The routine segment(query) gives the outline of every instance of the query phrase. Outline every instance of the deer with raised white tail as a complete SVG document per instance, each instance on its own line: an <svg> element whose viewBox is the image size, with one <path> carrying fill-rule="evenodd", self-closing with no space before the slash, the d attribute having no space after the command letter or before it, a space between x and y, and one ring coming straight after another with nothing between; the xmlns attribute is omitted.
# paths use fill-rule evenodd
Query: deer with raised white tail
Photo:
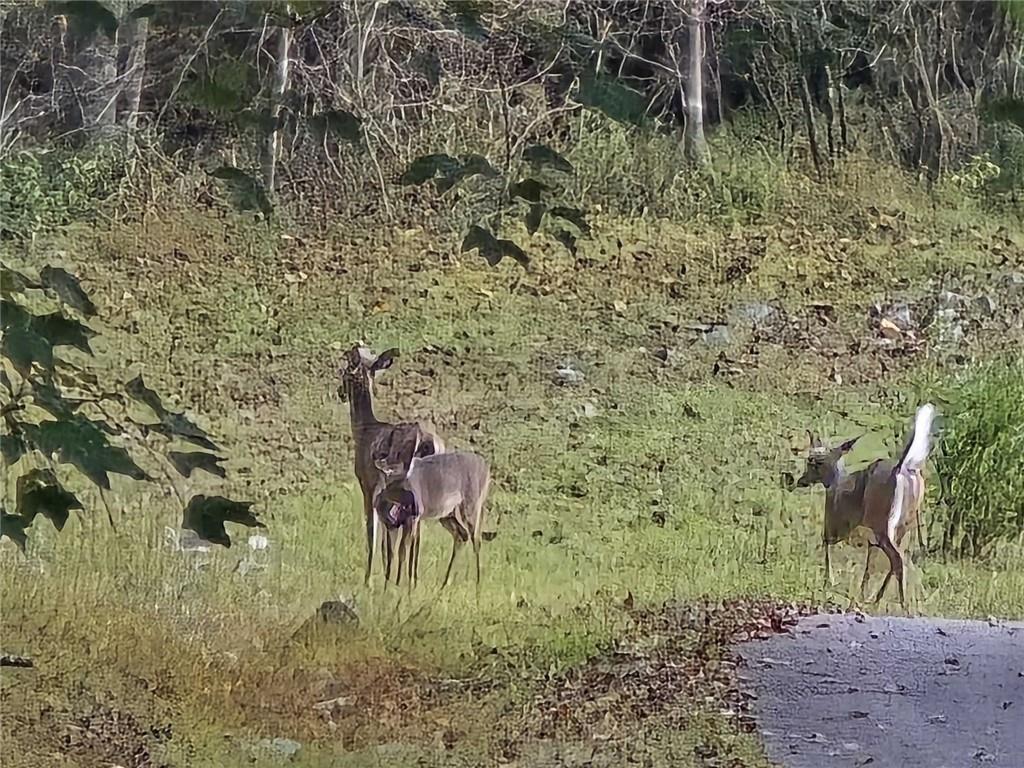
<svg viewBox="0 0 1024 768"><path fill-rule="evenodd" d="M408 561L408 576L410 589L418 577L420 525L424 520L435 519L453 536L453 548L441 588L449 583L453 565L459 550L464 543L469 542L473 545L476 564L476 579L478 586L481 578L480 547L482 536L483 510L490 487L491 477L487 460L472 452L450 452L413 459L406 474L394 480L380 493L376 504L377 512L391 531L402 531L398 554L398 573L396 584L400 583L404 564Z"/></svg>
<svg viewBox="0 0 1024 768"><path fill-rule="evenodd" d="M860 586L862 599L869 579L871 556L875 548L881 549L889 559L889 570L873 602L880 601L892 577L896 575L901 605L906 611L904 557L900 547L906 532L917 522L925 490L924 466L929 455L935 407L926 403L917 410L913 431L899 460L880 459L857 471L846 470L844 459L859 438L849 440L830 450L808 431L810 447L804 474L796 483L799 488L821 483L826 489L823 535L826 583L832 584L830 546L849 539L855 528L866 527L871 533L863 577Z"/></svg>

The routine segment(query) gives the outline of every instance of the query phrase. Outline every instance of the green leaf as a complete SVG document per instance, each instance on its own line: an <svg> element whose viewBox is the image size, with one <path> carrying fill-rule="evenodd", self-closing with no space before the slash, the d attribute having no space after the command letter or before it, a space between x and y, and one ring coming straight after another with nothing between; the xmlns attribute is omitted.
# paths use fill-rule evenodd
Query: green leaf
<svg viewBox="0 0 1024 768"><path fill-rule="evenodd" d="M589 234L591 230L589 225L586 220L584 212L578 209L564 206L557 206L549 209L549 214L554 217L562 219L571 223L584 235Z"/></svg>
<svg viewBox="0 0 1024 768"><path fill-rule="evenodd" d="M399 184L406 186L419 185L433 178L439 173L448 174L459 168L459 161L447 154L432 154L415 158L407 169L399 178Z"/></svg>
<svg viewBox="0 0 1024 768"><path fill-rule="evenodd" d="M575 237L572 234L565 230L559 230L554 235L555 239L559 241L569 252L575 258L578 252L577 241Z"/></svg>
<svg viewBox="0 0 1024 768"><path fill-rule="evenodd" d="M41 514L52 523L57 530L61 531L66 523L72 509L85 509L78 499L61 485L53 471L49 469L34 469L19 477L17 483L17 509L26 526L31 524L37 515Z"/></svg>
<svg viewBox="0 0 1024 768"><path fill-rule="evenodd" d="M626 87L613 78L587 71L581 77L577 100L583 105L600 111L613 120L625 124L640 125L648 118L649 98L638 92Z"/></svg>
<svg viewBox="0 0 1024 768"><path fill-rule="evenodd" d="M533 235L539 229L546 209L544 205L539 203L535 203L530 205L525 218L525 223L529 234Z"/></svg>
<svg viewBox="0 0 1024 768"><path fill-rule="evenodd" d="M7 513L0 506L0 539L6 537L12 540L23 553L26 551L27 537L25 530L27 524L19 515L11 515Z"/></svg>
<svg viewBox="0 0 1024 768"><path fill-rule="evenodd" d="M88 354L93 354L89 340L97 335L92 329L77 320L65 317L58 313L51 314L35 317L33 322L40 335L47 339L53 347L62 346L70 346Z"/></svg>
<svg viewBox="0 0 1024 768"><path fill-rule="evenodd" d="M187 452L169 451L168 456L178 473L187 478L191 477L194 470L201 470L221 478L226 478L226 470L220 465L225 459L216 455L204 452Z"/></svg>
<svg viewBox="0 0 1024 768"><path fill-rule="evenodd" d="M2 342L0 342L0 350L20 374L27 378L31 371L34 362L46 369L52 371L54 363L53 346L40 332L35 322L37 318L14 303L0 300L0 324L4 331Z"/></svg>
<svg viewBox="0 0 1024 768"><path fill-rule="evenodd" d="M990 120L1004 122L1009 122L1024 130L1024 99L1006 97L993 100L985 105L985 112ZM1024 0L1020 0L1023 6Z"/></svg>
<svg viewBox="0 0 1024 768"><path fill-rule="evenodd" d="M0 435L0 453L6 466L12 466L26 453L28 449L20 435L13 434L8 434Z"/></svg>
<svg viewBox="0 0 1024 768"><path fill-rule="evenodd" d="M156 415L160 423L144 425L150 430L170 438L178 437L208 450L218 450L216 445L205 431L181 413L172 412L166 409L157 393L146 385L141 374L125 384L125 391L131 398L148 406Z"/></svg>
<svg viewBox="0 0 1024 768"><path fill-rule="evenodd" d="M511 198L520 198L532 203L539 203L543 192L547 187L543 183L531 178L524 178L511 186L509 190Z"/></svg>
<svg viewBox="0 0 1024 768"><path fill-rule="evenodd" d="M511 257L525 268L529 263L529 256L516 244L510 240L497 238L491 233L480 226L472 225L463 241L461 248L462 252L477 250L485 259L490 266L496 266L506 256Z"/></svg>
<svg viewBox="0 0 1024 768"><path fill-rule="evenodd" d="M98 31L102 31L111 39L115 38L118 26L117 16L102 3L97 0L68 0L64 2L55 2L53 6L54 10L64 14L67 18L74 34L88 40Z"/></svg>
<svg viewBox="0 0 1024 768"><path fill-rule="evenodd" d="M52 291L66 304L77 310L87 317L95 316L97 312L96 307L82 288L78 278L62 268L47 266L40 271L41 284Z"/></svg>
<svg viewBox="0 0 1024 768"><path fill-rule="evenodd" d="M138 480L150 480L149 476L138 466L124 448L110 444L99 423L88 419L80 414L75 414L74 418L43 422L39 424L21 424L26 441L47 456L56 456L59 461L75 466L91 481L101 488L110 490L108 473L113 472Z"/></svg>
<svg viewBox="0 0 1024 768"><path fill-rule="evenodd" d="M555 170L570 174L575 173L573 165L559 153L547 146L542 144L534 144L525 149L522 156L525 161L538 168L549 167Z"/></svg>
<svg viewBox="0 0 1024 768"><path fill-rule="evenodd" d="M40 288L41 285L24 274L5 265L0 264L0 295L6 298L10 298L16 293L23 294L27 289L34 288Z"/></svg>
<svg viewBox="0 0 1024 768"><path fill-rule="evenodd" d="M200 494L191 498L183 514L182 528L192 530L202 538L225 547L231 547L231 541L224 527L225 522L231 522L251 527L261 528L265 527L251 511L252 502L238 502L219 496L210 497Z"/></svg>
<svg viewBox="0 0 1024 768"><path fill-rule="evenodd" d="M269 197L260 181L240 169L229 166L222 166L209 173L215 178L224 182L228 190L233 203L238 210L259 210L269 219L273 209Z"/></svg>
<svg viewBox="0 0 1024 768"><path fill-rule="evenodd" d="M482 20L482 15L493 10L492 3L481 0L446 0L445 5L451 24L460 32L468 38L478 41L488 40L489 33Z"/></svg>
<svg viewBox="0 0 1024 768"><path fill-rule="evenodd" d="M313 115L309 120L310 128L320 142L327 136L357 144L361 142L363 137L362 121L352 113L344 110L333 110Z"/></svg>

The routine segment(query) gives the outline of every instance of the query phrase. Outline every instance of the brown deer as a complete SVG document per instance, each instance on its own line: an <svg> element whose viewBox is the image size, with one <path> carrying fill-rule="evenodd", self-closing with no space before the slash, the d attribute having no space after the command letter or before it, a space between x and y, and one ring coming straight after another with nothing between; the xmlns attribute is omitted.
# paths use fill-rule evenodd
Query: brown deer
<svg viewBox="0 0 1024 768"><path fill-rule="evenodd" d="M900 547L905 534L917 520L925 489L925 481L922 471L929 454L932 425L935 409L930 403L918 408L912 434L899 460L880 459L859 470L851 472L846 469L843 460L859 438L848 440L829 450L809 430L810 448L804 474L796 483L799 488L821 483L826 489L823 535L826 584L832 584L830 546L847 540L857 527L867 528L871 533L864 572L860 587L862 600L868 582L871 557L876 547L885 553L889 561L889 570L873 602L880 601L892 577L896 575L901 605L906 611L904 559Z"/></svg>
<svg viewBox="0 0 1024 768"><path fill-rule="evenodd" d="M453 452L414 458L406 474L391 481L378 497L377 508L387 527L393 531L401 530L402 535L398 553L398 572L396 584L401 582L403 568L408 558L408 579L410 589L418 578L420 526L423 520L436 519L453 537L453 548L441 588L448 585L457 553L465 542L472 542L476 564L476 579L478 586L481 578L480 550L483 520L483 509L489 490L491 479L488 463L483 457L471 452Z"/></svg>
<svg viewBox="0 0 1024 768"><path fill-rule="evenodd" d="M414 423L391 424L377 420L373 410L373 386L375 375L390 367L398 353L396 349L389 349L377 356L364 346L355 345L346 355L340 374L342 380L337 392L343 402L348 402L355 450L354 470L363 495L367 550L367 558L364 582L368 585L372 569L373 553L378 531L378 518L374 510L374 496L385 486L388 479L378 465L388 466L390 475L403 474L415 455L426 456L443 452L444 446L439 437ZM381 541L386 581L390 578L390 558L385 547L387 535Z"/></svg>

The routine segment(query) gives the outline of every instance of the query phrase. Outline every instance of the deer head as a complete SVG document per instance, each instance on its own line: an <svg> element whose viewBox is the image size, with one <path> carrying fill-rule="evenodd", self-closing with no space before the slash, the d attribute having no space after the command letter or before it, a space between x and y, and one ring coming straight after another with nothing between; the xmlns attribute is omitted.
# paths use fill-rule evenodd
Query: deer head
<svg viewBox="0 0 1024 768"><path fill-rule="evenodd" d="M831 486L843 472L842 461L845 456L854 446L860 436L851 439L843 442L834 448L830 449L808 430L809 446L804 473L796 482L796 487L808 487L819 483L827 487Z"/></svg>
<svg viewBox="0 0 1024 768"><path fill-rule="evenodd" d="M374 355L370 349L358 343L348 351L339 372L341 383L338 389L338 395L343 402L355 401L362 395L372 397L374 379L377 373L390 367L398 355L398 350L394 348L386 350L379 355Z"/></svg>

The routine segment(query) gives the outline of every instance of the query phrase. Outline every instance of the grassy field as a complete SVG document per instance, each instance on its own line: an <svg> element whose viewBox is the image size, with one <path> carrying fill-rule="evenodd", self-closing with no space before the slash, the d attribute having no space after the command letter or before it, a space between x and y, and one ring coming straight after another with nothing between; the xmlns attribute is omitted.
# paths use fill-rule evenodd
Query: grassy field
<svg viewBox="0 0 1024 768"><path fill-rule="evenodd" d="M81 227L19 249L5 244L5 258L23 264L73 264L102 307L100 358L118 371L143 371L148 382L197 417L229 447L230 491L254 500L269 528L270 550L251 554L243 544L208 554L175 553L165 539L180 517L170 491L121 482L109 498L117 528L109 527L100 499L83 491L93 513L71 522L61 537L38 525L27 558L0 546L4 651L32 655L36 669L3 671L1 750L7 765L473 765L619 765L628 757L652 765L761 765L756 741L723 714L712 688L675 674L672 659L696 658L717 668L726 649L698 617L716 617L720 601L739 597L847 605L855 590L864 551L839 546L836 588L822 589L821 493L782 491L780 474L798 471L807 426L831 438L869 431L854 457L865 459L894 448L924 382L955 373L933 338L913 351L879 346L867 318L871 302L985 283L999 266L1023 264L1020 225L966 205L937 204L904 179L850 164L832 187L817 189L795 177L776 190L771 210L740 223L595 217L595 233L576 260L540 241L531 273L506 263L493 270L430 232L415 230L356 236L344 229L319 239L217 213L164 212L141 223ZM356 339L402 350L398 363L378 380L377 415L429 421L454 445L485 453L494 470L482 587L473 588L469 556L457 565L453 588L437 595L450 539L437 525L424 532L420 588L413 594L362 585L363 539L347 412L335 395L340 355ZM910 588L920 613L959 616L1024 616L1024 560L1013 546L984 562L945 562L916 550ZM360 625L297 641L291 635L323 601L341 596L355 604ZM981 356L1021 338L980 324L970 336L970 354ZM688 326L728 319L730 331L722 347ZM753 329L737 317L762 302L776 312L765 328ZM560 381L556 368L577 370L579 381ZM338 698L331 715L313 705Z"/></svg>

